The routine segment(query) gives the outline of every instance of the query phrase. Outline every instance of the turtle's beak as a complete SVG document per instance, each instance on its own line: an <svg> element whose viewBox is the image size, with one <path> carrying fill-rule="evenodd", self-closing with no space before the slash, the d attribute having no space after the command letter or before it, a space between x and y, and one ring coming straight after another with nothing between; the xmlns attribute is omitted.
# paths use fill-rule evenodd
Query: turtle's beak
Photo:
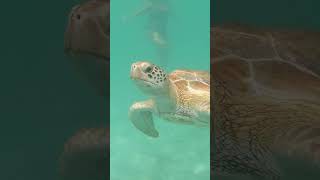
<svg viewBox="0 0 320 180"><path fill-rule="evenodd" d="M131 66L130 77L133 81L134 80L138 78L138 74L140 74L138 72L139 68L137 63L133 63Z"/></svg>

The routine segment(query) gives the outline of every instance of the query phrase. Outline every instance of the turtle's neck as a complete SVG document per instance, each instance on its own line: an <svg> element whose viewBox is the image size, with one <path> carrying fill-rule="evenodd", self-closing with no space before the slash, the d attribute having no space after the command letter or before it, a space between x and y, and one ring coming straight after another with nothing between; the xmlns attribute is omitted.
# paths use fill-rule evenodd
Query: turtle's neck
<svg viewBox="0 0 320 180"><path fill-rule="evenodd" d="M159 113L162 112L171 112L175 110L176 106L176 101L175 97L172 97L170 92L169 89L167 90L160 94L160 93L156 95L151 96L151 98L154 102L154 104L156 108Z"/></svg>
<svg viewBox="0 0 320 180"><path fill-rule="evenodd" d="M157 109L158 113L165 112L171 112L175 110L176 108L176 104L175 99L171 99L171 97L167 95L165 96L158 96L153 98L155 105Z"/></svg>

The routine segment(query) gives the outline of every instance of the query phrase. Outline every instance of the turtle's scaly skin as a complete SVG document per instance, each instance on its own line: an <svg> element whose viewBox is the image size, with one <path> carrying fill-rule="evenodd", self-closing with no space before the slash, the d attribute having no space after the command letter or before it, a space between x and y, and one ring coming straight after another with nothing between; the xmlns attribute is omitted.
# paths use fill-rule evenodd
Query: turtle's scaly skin
<svg viewBox="0 0 320 180"><path fill-rule="evenodd" d="M213 28L211 34L213 40L211 46L212 98L213 138L216 149L212 156L212 173L229 175L236 174L257 176L261 178L272 179L280 179L281 171L277 164L273 154L302 157L315 161L319 160L320 149L315 148L320 144L320 105L319 101L320 95L319 63L316 61L320 58L319 47L314 45L310 37L311 42L305 41L299 41L298 37L309 34L289 32L269 31L241 26L226 26ZM311 32L311 36L317 34Z"/></svg>

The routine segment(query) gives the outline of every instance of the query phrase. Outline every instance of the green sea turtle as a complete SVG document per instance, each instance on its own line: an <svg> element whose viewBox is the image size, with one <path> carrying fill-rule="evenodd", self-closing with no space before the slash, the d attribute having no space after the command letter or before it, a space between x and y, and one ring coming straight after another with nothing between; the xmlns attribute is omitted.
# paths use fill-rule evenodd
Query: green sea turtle
<svg viewBox="0 0 320 180"><path fill-rule="evenodd" d="M244 26L213 26L211 33L212 40L211 45L212 105L212 122L213 126L212 151L212 160L211 165L213 174L228 175L248 175L264 179L280 179L286 174L277 158L282 157L301 159L310 162L320 162L320 67L319 59L320 55L320 33L313 32L274 30Z"/></svg>
<svg viewBox="0 0 320 180"><path fill-rule="evenodd" d="M153 115L159 116L161 118L172 122L186 124L190 124L198 126L209 126L210 116L210 73L205 71L183 70L176 70L169 74L167 74L158 66L148 62L141 61L141 62L132 63L130 75L133 81L141 91L151 98L148 100L134 103L130 108L129 113L129 118L135 127L147 135L153 137L158 137L158 132L154 126Z"/></svg>

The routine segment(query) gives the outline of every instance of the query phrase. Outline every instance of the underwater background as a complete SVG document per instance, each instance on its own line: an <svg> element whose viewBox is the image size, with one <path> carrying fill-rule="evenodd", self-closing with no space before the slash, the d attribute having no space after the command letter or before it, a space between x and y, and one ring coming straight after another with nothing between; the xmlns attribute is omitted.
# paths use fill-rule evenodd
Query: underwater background
<svg viewBox="0 0 320 180"><path fill-rule="evenodd" d="M136 12L146 7L144 1L133 1L119 0L115 1L111 1L111 47L110 52L111 70L110 74L111 78L110 84L111 88L110 115L110 149L110 180L210 180L210 135L209 128L199 128L191 126L171 123L161 119L154 117L155 125L160 134L158 138L150 138L143 134L135 128L128 118L128 111L133 102L147 100L149 97L141 93L131 81L129 76L132 63L137 61L146 60L163 67L168 73L176 69L187 69L204 70L209 71L210 65L209 56L210 44L209 37L210 11L209 0L195 2L190 0L182 2L178 1L169 1L168 8L170 11L167 27L169 51L168 61L164 63L157 53L157 47L153 44L147 31L154 28L149 23L149 14L154 12L147 12L143 15L139 16L133 16ZM159 17L153 17L156 22ZM167 2L162 0L163 4Z"/></svg>
<svg viewBox="0 0 320 180"><path fill-rule="evenodd" d="M0 117L1 121L0 132L1 148L0 152L1 166L0 179L7 180L58 180L57 162L65 141L80 128L98 126L105 123L109 117L107 113L108 106L107 100L98 96L85 80L78 76L69 60L63 53L63 38L69 12L72 6L79 4L81 0L66 0L45 1L36 0L32 1L6 1L2 3L0 14L1 23L0 78L1 83L0 94ZM148 139L130 125L127 118L127 109L132 102L146 99L131 83L127 78L112 89L113 93L119 91L117 96L112 97L113 111L116 117L112 121L117 128L110 131L114 137L111 142L116 149L111 149L112 157L111 162L114 166L110 175L115 179L122 177L152 177L159 178L172 175L180 179L189 175L190 179L194 176L195 166L199 175L196 179L208 179L208 152L202 155L193 152L207 151L209 141L207 132L190 127L176 125L159 120L155 122L159 130L161 139L154 140ZM230 0L211 0L212 23L237 22L270 26L296 27L320 30L320 12L318 11L320 4L319 0L272 0L264 1L248 0L244 1ZM140 58L156 59L154 51L143 31L144 17L135 18L130 22L124 23L122 16L127 16L136 9L142 8L144 2L137 0L133 1L115 0L111 11L117 15L112 21L118 29L112 29L112 33L123 34L117 37L125 40L129 36L133 41L116 42L112 37L112 46L125 53L117 52L114 58L119 65L112 69L112 80L122 77L128 76L130 63ZM172 38L182 38L183 42L171 40L188 49L175 48L176 56L172 54L168 66L168 71L178 68L206 69L208 65L209 49L203 49L204 53L191 55L193 46L191 42L197 41L196 36L187 30L188 35L180 35L172 29ZM319 170L299 162L286 160L283 165L288 167L288 180L297 179L305 179L305 175L317 180L319 176ZM182 13L176 13L187 28L197 28L195 24L208 23L205 21L197 21L191 17L181 18ZM189 7L184 11L203 13L208 12L197 12L194 8L199 1L177 1L175 5L187 3ZM182 146L171 153L170 144L175 141ZM148 44L142 49L131 44L137 43ZM128 30L135 31L136 36L132 37L128 35ZM198 136L202 138L203 146L194 146L200 144ZM190 159L195 157L199 159L190 163ZM187 53L185 57L179 58L182 53ZM199 39L199 42L208 42L207 40ZM126 84L126 92L121 86ZM176 12L184 9L175 8ZM205 9L210 8L206 4ZM163 152L162 158L159 152ZM159 164L163 164L161 169Z"/></svg>

